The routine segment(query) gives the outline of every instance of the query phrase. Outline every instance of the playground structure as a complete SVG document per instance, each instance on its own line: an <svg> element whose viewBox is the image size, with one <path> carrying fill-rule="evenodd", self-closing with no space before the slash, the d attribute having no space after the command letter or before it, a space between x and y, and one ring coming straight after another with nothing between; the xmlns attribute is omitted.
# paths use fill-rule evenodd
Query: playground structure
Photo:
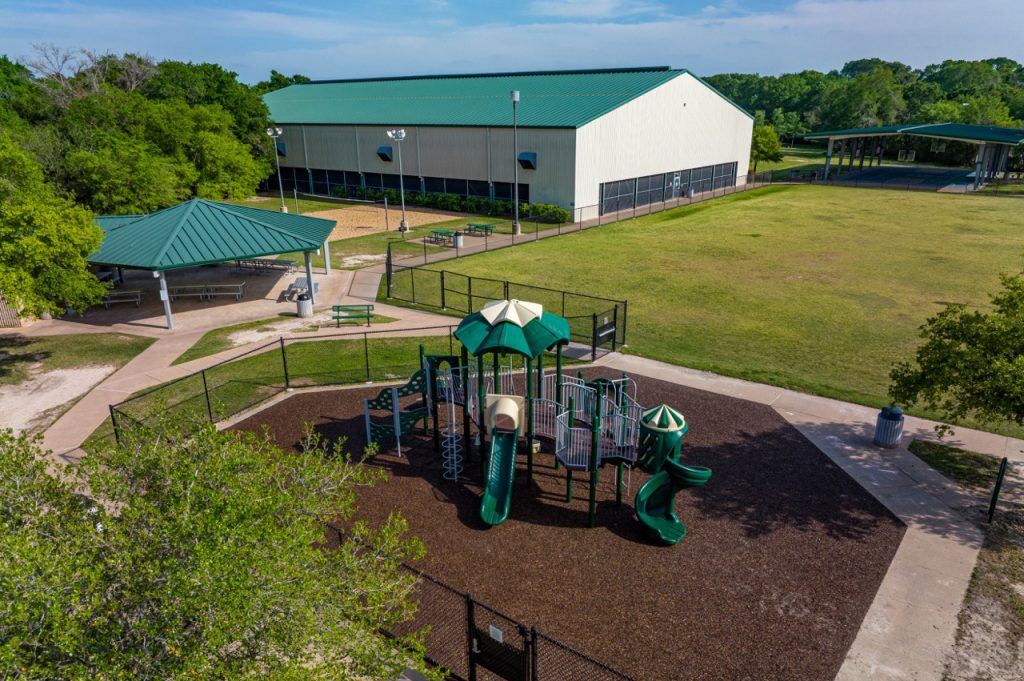
<svg viewBox="0 0 1024 681"><path fill-rule="evenodd" d="M526 442L526 484L532 484L534 454L544 441L555 456L556 468L566 468L566 502L572 502L575 470L589 473L588 526L596 527L596 495L601 468L610 463L616 470L616 504L621 504L625 474L637 465L654 476L636 493L637 516L657 542L673 545L687 533L673 510L675 494L683 488L705 484L711 471L683 466L679 461L681 443L687 428L681 414L664 405L645 412L636 400L636 383L625 375L618 379L599 378L592 381L563 374L563 349L569 342L569 325L564 318L543 311L541 305L515 300L494 301L462 320L454 335L462 344L461 355L428 355L420 348L420 368L406 386L386 389L364 406L368 442L394 436L397 442L421 421L433 420L433 448L441 455L445 479L456 480L476 449L484 488L480 510L481 521L490 526L501 524L509 517L519 439L522 434ZM422 404L402 412L398 398L421 393ZM555 351L555 372L544 372L543 353ZM373 423L370 409L386 410L390 417L387 423ZM440 404L445 404L445 429L440 431ZM522 360L522 374L513 367L516 356ZM476 440L471 442L472 422L477 424ZM517 395L517 385L522 385L525 395ZM460 407L462 432L458 433Z"/></svg>

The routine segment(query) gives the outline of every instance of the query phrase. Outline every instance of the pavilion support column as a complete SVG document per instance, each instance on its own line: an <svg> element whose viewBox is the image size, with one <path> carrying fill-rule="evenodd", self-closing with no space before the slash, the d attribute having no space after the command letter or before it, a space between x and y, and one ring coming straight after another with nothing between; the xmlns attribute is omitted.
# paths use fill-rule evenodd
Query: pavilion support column
<svg viewBox="0 0 1024 681"><path fill-rule="evenodd" d="M325 274L330 276L331 272L331 259L329 241L325 241L323 245L323 249L325 262Z"/></svg>
<svg viewBox="0 0 1024 681"><path fill-rule="evenodd" d="M316 298L315 285L313 277L312 262L311 257L313 252L309 251L305 251L304 256L306 275L308 287L308 292L310 296L312 304L315 306L316 302Z"/></svg>
<svg viewBox="0 0 1024 681"><path fill-rule="evenodd" d="M163 304L168 329L173 331L173 318L170 304L170 300L164 272L160 271L158 275L159 279L160 297Z"/></svg>
<svg viewBox="0 0 1024 681"><path fill-rule="evenodd" d="M863 170L866 152L867 148L870 138L863 138L861 141L859 159L859 163L858 170Z"/></svg>
<svg viewBox="0 0 1024 681"><path fill-rule="evenodd" d="M1008 174L1006 168L1008 162L1010 147L1005 145L1001 147L1002 151L1000 158L999 165L997 170L997 174L1003 174L1003 180L1008 179Z"/></svg>
<svg viewBox="0 0 1024 681"><path fill-rule="evenodd" d="M848 166L848 170L852 171L859 144L861 140L857 139L851 143L851 147L849 157Z"/></svg>
<svg viewBox="0 0 1024 681"><path fill-rule="evenodd" d="M828 181L831 167L834 142L833 138L829 138L826 152L825 167L824 166L823 180Z"/></svg>
<svg viewBox="0 0 1024 681"><path fill-rule="evenodd" d="M981 186L986 148L986 144L979 144L978 152L976 158L974 185L974 189L978 190Z"/></svg>
<svg viewBox="0 0 1024 681"><path fill-rule="evenodd" d="M837 178L841 176L844 159L845 152L846 150L847 140L843 139L840 144L839 156L836 171L836 176Z"/></svg>

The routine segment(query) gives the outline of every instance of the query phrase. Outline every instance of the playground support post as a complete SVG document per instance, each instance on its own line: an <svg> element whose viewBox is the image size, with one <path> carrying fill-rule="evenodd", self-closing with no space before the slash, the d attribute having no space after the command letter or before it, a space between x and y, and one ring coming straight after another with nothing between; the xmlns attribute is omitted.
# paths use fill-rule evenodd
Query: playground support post
<svg viewBox="0 0 1024 681"><path fill-rule="evenodd" d="M478 428L478 434L481 480L486 482L486 470L487 464L485 452L485 437L484 412L484 366L483 355L477 356L477 394Z"/></svg>
<svg viewBox="0 0 1024 681"><path fill-rule="evenodd" d="M620 507L622 502L623 482L623 470L624 466L622 462L618 462L616 469L616 505Z"/></svg>
<svg viewBox="0 0 1024 681"><path fill-rule="evenodd" d="M470 401L468 391L468 380L469 364L468 351L464 345L461 349L461 357L459 373L463 397L463 436L464 450L466 458L466 465L470 463L472 449L470 435Z"/></svg>
<svg viewBox="0 0 1024 681"><path fill-rule="evenodd" d="M420 365L425 372L424 400L430 407L433 426L432 440L435 454L440 452L439 406L436 391L436 378L433 364L429 362L425 362L425 345L420 343L419 347Z"/></svg>
<svg viewBox="0 0 1024 681"><path fill-rule="evenodd" d="M567 420L568 427L566 448L569 453L573 451L572 445L573 429L575 419L574 414L575 405L573 397L569 397ZM573 469L567 465L566 468L566 503L571 503L573 499ZM558 468L559 462L556 455L556 471Z"/></svg>
<svg viewBox="0 0 1024 681"><path fill-rule="evenodd" d="M532 377L533 362L528 356L525 360L526 364L525 371L527 418L527 485L528 489L532 484L533 464L534 420L534 406L533 401L534 397Z"/></svg>
<svg viewBox="0 0 1024 681"><path fill-rule="evenodd" d="M601 415L604 393L604 383L597 383L596 407L592 419L590 475L591 481L589 497L588 518L588 526L592 528L596 527L596 492L599 481L599 475L598 456L600 440Z"/></svg>

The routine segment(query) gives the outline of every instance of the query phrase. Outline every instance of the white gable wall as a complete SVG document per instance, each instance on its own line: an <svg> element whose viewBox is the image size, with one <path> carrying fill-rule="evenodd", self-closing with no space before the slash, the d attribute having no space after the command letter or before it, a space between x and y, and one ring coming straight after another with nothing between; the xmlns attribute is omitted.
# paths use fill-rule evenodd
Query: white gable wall
<svg viewBox="0 0 1024 681"><path fill-rule="evenodd" d="M738 184L745 183L749 160L753 120L734 105L689 73L683 74L577 129L575 207L584 210L584 217L596 217L600 183L737 161Z"/></svg>

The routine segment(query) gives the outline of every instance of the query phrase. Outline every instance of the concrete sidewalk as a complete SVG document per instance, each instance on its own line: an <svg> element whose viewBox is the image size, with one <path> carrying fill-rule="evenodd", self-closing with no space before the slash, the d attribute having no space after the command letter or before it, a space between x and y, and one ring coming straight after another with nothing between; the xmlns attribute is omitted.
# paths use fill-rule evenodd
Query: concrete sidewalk
<svg viewBox="0 0 1024 681"><path fill-rule="evenodd" d="M959 613L983 539L982 531L961 512L980 500L943 477L911 454L905 447L914 436L934 440L934 422L908 418L906 435L900 448L885 451L871 443L877 411L866 407L688 369L638 357L612 354L599 363L619 370L772 406L776 411L906 524L907 531L836 679L840 681L941 681L946 657L954 643ZM1024 441L958 427L955 436L945 443L1024 462Z"/></svg>

